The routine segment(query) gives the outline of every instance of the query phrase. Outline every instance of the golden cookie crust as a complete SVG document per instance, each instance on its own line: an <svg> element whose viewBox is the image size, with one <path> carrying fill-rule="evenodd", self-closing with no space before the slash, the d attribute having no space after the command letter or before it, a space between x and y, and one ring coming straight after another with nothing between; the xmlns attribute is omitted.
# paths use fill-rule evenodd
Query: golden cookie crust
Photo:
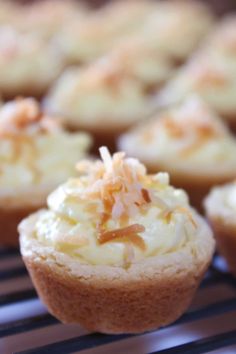
<svg viewBox="0 0 236 354"><path fill-rule="evenodd" d="M203 222L198 235L184 247L172 253L150 257L133 264L127 269L118 266L96 265L84 264L66 254L60 253L51 247L42 245L37 239L32 237L33 225L37 218L37 213L30 224L20 228L21 235L20 240L23 258L35 286L41 298L52 314L64 323L79 323L89 330L107 333L138 333L158 328L174 321L187 309L198 286L211 260L214 249L214 241L210 229Z"/></svg>

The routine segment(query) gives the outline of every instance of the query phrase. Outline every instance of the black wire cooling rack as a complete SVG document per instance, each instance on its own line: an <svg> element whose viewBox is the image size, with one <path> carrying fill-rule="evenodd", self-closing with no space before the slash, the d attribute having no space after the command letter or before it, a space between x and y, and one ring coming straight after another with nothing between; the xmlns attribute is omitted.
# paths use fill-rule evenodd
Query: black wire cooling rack
<svg viewBox="0 0 236 354"><path fill-rule="evenodd" d="M213 263L201 285L189 310L176 322L160 330L140 335L106 335L88 332L77 325L63 325L50 315L38 298L17 250L0 248L0 354L44 354L48 353L53 354L81 353L86 354L131 354L135 353L190 354L210 353L219 354L231 354L236 353L236 280L229 274L222 258L218 256L215 257Z"/></svg>

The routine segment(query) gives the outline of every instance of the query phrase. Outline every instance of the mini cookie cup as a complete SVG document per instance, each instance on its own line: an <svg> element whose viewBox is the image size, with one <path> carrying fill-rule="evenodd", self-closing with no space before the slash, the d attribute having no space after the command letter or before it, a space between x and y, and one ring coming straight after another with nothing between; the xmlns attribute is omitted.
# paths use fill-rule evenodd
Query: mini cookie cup
<svg viewBox="0 0 236 354"><path fill-rule="evenodd" d="M236 275L236 225L235 221L230 222L230 223L222 218L218 217L209 217L210 223L214 232L217 244L217 247L219 251L223 256L226 260L230 270L235 277Z"/></svg>
<svg viewBox="0 0 236 354"><path fill-rule="evenodd" d="M227 208L227 206L224 206L220 196L213 195L214 189L205 200L204 204L207 217L212 227L214 234L216 240L217 248L226 260L229 268L233 275L236 276L236 229L235 212ZM227 185L224 187L217 187L217 189L222 188L221 191L231 185Z"/></svg>
<svg viewBox="0 0 236 354"><path fill-rule="evenodd" d="M76 259L49 246L45 246L34 237L34 226L41 212L31 216L20 224L19 228L20 234L21 254L39 295L52 314L64 323L78 323L89 330L112 334L127 333L139 333L155 329L167 325L180 317L190 304L197 288L211 260L214 250L214 242L211 231L203 219L199 220L199 234L181 248L173 252L147 258L138 262L132 263L128 269L118 266L84 264Z"/></svg>

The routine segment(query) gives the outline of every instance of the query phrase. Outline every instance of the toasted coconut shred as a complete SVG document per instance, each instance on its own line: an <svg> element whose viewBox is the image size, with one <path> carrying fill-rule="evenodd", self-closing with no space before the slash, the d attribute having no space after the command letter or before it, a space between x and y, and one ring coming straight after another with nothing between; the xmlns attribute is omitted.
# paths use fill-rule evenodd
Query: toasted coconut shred
<svg viewBox="0 0 236 354"><path fill-rule="evenodd" d="M146 245L142 235L145 231L145 227L138 223L131 224L130 221L140 212L144 214L147 212L151 204L158 207L162 211L158 216L165 222L170 223L174 213L182 213L196 228L196 224L190 212L186 208L180 207L170 208L167 203L157 196L154 189L148 189L143 186L150 185L150 181L156 185L158 182L155 178L146 174L146 168L135 159L130 158L126 158L123 152L114 153L113 158L106 147L102 147L100 150L102 161L93 162L83 161L77 164L77 170L81 173L85 173L85 176L82 175L80 179L83 185L82 192L80 191L78 197L87 201L94 201L95 198L102 202L102 209L96 210L95 204L91 202L91 208L86 210L92 213L99 213L101 217L96 227L97 243L101 245L111 242L119 242L124 244L124 266L127 267L134 261L135 256L134 247L138 248L141 252L146 252ZM121 227L112 229L109 221L113 221L112 225L118 225Z"/></svg>

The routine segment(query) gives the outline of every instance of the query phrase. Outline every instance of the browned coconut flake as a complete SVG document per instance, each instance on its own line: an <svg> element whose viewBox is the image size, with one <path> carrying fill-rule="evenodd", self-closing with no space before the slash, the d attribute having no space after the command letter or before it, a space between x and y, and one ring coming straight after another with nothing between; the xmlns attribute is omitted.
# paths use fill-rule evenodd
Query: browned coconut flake
<svg viewBox="0 0 236 354"><path fill-rule="evenodd" d="M151 203L151 200L148 190L143 188L141 191L143 198L144 199L146 203Z"/></svg>
<svg viewBox="0 0 236 354"><path fill-rule="evenodd" d="M169 224L171 221L174 213L178 212L181 213L185 214L187 216L194 227L197 228L197 225L195 221L192 216L191 212L186 208L178 206L173 209L165 210L162 215L165 221Z"/></svg>
<svg viewBox="0 0 236 354"><path fill-rule="evenodd" d="M135 224L119 229L103 232L101 232L98 236L98 243L103 244L110 241L117 240L124 241L128 240L134 244L139 248L142 250L146 250L146 246L143 240L138 234L138 233L143 232L145 231L145 227L142 225L138 224Z"/></svg>

